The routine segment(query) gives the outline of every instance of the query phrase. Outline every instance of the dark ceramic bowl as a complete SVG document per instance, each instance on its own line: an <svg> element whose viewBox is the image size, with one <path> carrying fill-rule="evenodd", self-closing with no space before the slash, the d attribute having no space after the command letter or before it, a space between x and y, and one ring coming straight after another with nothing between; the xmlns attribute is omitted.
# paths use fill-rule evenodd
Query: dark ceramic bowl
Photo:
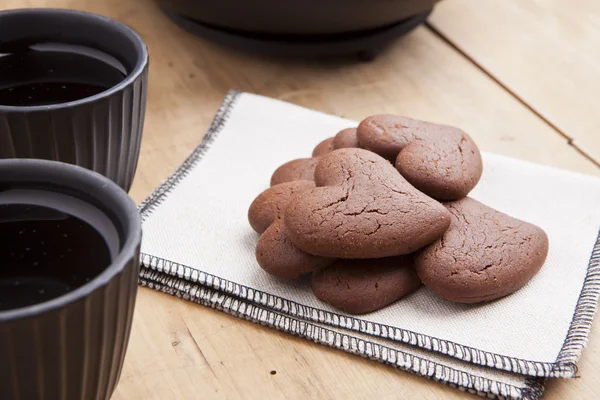
<svg viewBox="0 0 600 400"><path fill-rule="evenodd" d="M111 263L93 279L74 290L48 301L25 307L0 311L0 399L28 400L33 399L84 399L109 400L119 379L129 338L137 290L141 233L141 220L136 206L123 190L103 176L88 170L68 164L42 160L0 160L0 196L15 188L42 191L46 194L68 196L88 205L108 218L116 234L111 240L118 244ZM7 254L0 254L0 269ZM45 195L36 199L44 204ZM80 265L84 271L87 265Z"/></svg>
<svg viewBox="0 0 600 400"><path fill-rule="evenodd" d="M10 53L9 47L15 43L65 43L75 46L84 46L96 49L113 57L120 62L126 71L126 77L119 83L98 94L70 102L49 105L27 106L0 105L0 159L13 158L35 158L59 161L78 165L95 171L109 178L127 191L131 188L138 161L145 114L148 72L148 53L143 41L132 29L117 21L98 15L76 11L57 9L24 9L0 12L0 53Z"/></svg>
<svg viewBox="0 0 600 400"><path fill-rule="evenodd" d="M170 11L213 27L252 34L312 36L353 33L371 30L393 25L403 20L432 9L437 0L297 0L292 2L276 0L156 0L160 6Z"/></svg>
<svg viewBox="0 0 600 400"><path fill-rule="evenodd" d="M356 54L365 61L373 59L380 50L393 40L408 33L424 22L438 0L297 0L292 2L277 0L155 0L171 19L189 32L225 45L252 52L289 57L325 57Z"/></svg>

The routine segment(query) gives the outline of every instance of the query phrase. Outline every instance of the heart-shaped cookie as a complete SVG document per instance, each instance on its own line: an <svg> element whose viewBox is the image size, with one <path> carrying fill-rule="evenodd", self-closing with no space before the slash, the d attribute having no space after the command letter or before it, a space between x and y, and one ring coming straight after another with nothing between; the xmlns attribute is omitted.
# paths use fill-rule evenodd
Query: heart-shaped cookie
<svg viewBox="0 0 600 400"><path fill-rule="evenodd" d="M337 260L331 265L317 271L312 274L311 284L313 292L317 298L345 312L352 314L364 314L378 310L395 302L419 288L421 283L414 269L412 255L376 259L354 260Z"/></svg>
<svg viewBox="0 0 600 400"><path fill-rule="evenodd" d="M463 131L454 127L436 124L393 115L375 115L367 118L360 123L357 129L358 142L361 148L367 149L395 162L396 169L415 187L428 195L439 200L455 200L465 197L476 185L481 177L483 166L480 152L473 140Z"/></svg>
<svg viewBox="0 0 600 400"><path fill-rule="evenodd" d="M314 180L314 172L319 159L320 158L300 158L302 159L297 159L287 162L276 169L271 178L270 184L273 186L281 183L302 180Z"/></svg>
<svg viewBox="0 0 600 400"><path fill-rule="evenodd" d="M526 284L542 267L548 252L548 237L542 229L532 224L511 217L468 197L463 199L445 204L452 215L451 226L440 239L419 252L415 259L416 270L423 283L432 290L448 300L460 303L475 303L499 298L514 292Z"/></svg>
<svg viewBox="0 0 600 400"><path fill-rule="evenodd" d="M310 254L336 258L379 258L407 254L421 248L439 238L450 224L450 214L441 204L418 191L403 178L387 160L368 150L347 148L336 150L323 156L317 166L315 173L316 188L301 192L287 205L284 222L291 240L296 246Z"/></svg>
<svg viewBox="0 0 600 400"><path fill-rule="evenodd" d="M269 273L284 279L295 279L305 273L312 272L323 266L330 264L333 260L308 254L295 247L288 238L283 219L285 207L294 196L303 191L315 187L314 181L298 181L286 182L269 188L257 196L251 205L248 212L248 219L253 229L261 235L258 241L255 254L258 264Z"/></svg>

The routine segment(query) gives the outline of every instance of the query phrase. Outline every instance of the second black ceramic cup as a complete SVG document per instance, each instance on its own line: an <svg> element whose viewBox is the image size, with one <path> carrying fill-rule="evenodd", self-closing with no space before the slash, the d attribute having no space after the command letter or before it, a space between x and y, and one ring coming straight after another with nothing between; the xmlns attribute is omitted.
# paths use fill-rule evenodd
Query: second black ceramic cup
<svg viewBox="0 0 600 400"><path fill-rule="evenodd" d="M139 35L122 23L102 16L77 11L57 9L24 9L0 12L0 159L13 158L35 158L59 161L78 165L97 172L109 178L127 191L131 188L138 161L145 114L148 73L148 55L146 47Z"/></svg>
<svg viewBox="0 0 600 400"><path fill-rule="evenodd" d="M108 400L116 387L121 371L129 339L137 290L141 236L141 220L136 205L121 188L103 176L80 167L51 161L15 159L0 162L0 399L31 400L51 399Z"/></svg>

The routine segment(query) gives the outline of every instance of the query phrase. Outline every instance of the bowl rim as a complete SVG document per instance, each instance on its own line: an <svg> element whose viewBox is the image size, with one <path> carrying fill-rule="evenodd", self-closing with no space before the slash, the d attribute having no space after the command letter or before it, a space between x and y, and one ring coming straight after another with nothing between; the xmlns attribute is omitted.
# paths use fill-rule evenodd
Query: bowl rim
<svg viewBox="0 0 600 400"><path fill-rule="evenodd" d="M97 276L82 286L61 296L48 301L24 307L0 311L0 324L7 322L34 317L45 313L58 310L72 303L85 298L98 289L109 284L114 277L123 271L133 258L133 262L139 262L138 250L141 243L141 216L136 205L126 192L115 183L102 175L78 166L55 161L32 159L6 159L0 161L0 182L19 182L37 184L42 182L48 185L47 190L52 191L52 185L85 193L89 196L96 198L100 203L108 203L116 205L112 210L117 220L122 223L124 232L124 242L117 255L110 265ZM9 173L18 174L20 179L2 178ZM85 190L78 187L82 182L86 184Z"/></svg>
<svg viewBox="0 0 600 400"><path fill-rule="evenodd" d="M31 15L49 17L56 15L68 15L73 18L81 18L85 20L92 20L112 27L117 30L130 39L136 49L138 57L135 65L130 73L118 84L99 93L89 97L73 101L49 105L27 106L18 106L0 105L0 112L25 112L52 111L75 107L91 103L103 98L108 97L122 90L135 82L144 71L148 65L149 57L147 47L140 35L129 26L112 18L93 13L76 10L56 8L23 8L19 9L13 9L4 11L0 11L0 19L16 15Z"/></svg>

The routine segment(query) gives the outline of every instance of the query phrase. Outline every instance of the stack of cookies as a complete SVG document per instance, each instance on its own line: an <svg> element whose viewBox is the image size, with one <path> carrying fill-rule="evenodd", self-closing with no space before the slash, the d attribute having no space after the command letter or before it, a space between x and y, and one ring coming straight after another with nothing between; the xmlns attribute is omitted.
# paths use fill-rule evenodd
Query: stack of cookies
<svg viewBox="0 0 600 400"><path fill-rule="evenodd" d="M250 225L260 236L256 249L257 262L266 272L283 279L295 279L310 273L312 290L318 298L347 313L362 314L383 308L416 290L423 284L447 300L462 303L474 303L493 300L511 294L527 283L542 267L548 251L548 237L541 228L499 212L467 196L480 180L483 167L480 153L474 141L463 131L457 128L391 115L377 115L364 119L357 128L346 129L316 145L311 158L293 160L279 167L271 176L271 187L259 195L251 205L248 213Z"/></svg>

